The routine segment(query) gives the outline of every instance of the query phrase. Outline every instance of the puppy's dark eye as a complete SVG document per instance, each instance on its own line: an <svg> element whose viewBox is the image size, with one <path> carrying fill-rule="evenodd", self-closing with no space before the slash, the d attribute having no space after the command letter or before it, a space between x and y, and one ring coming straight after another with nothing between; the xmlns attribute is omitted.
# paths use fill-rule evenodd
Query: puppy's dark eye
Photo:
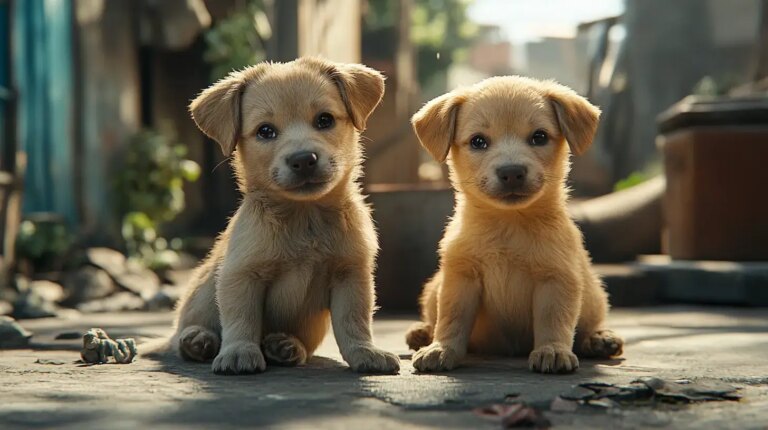
<svg viewBox="0 0 768 430"><path fill-rule="evenodd" d="M259 138L265 140L271 140L277 138L277 131L275 127L270 124L263 124L258 127L256 134Z"/></svg>
<svg viewBox="0 0 768 430"><path fill-rule="evenodd" d="M318 115L315 121L315 127L320 130L327 129L333 127L335 120L332 114L324 112Z"/></svg>
<svg viewBox="0 0 768 430"><path fill-rule="evenodd" d="M472 136L470 140L470 145L472 149L479 150L484 150L488 148L488 143L486 139L483 135L478 134L473 136Z"/></svg>
<svg viewBox="0 0 768 430"><path fill-rule="evenodd" d="M530 145L535 146L542 146L547 144L549 140L549 136L547 134L544 130L536 130L531 136L530 141Z"/></svg>

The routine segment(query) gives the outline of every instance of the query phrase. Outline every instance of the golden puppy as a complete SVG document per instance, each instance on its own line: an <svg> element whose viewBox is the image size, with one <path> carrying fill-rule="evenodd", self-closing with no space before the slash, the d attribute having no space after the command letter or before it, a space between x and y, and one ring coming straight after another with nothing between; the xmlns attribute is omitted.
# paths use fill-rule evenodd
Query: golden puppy
<svg viewBox="0 0 768 430"><path fill-rule="evenodd" d="M322 341L331 321L341 354L353 370L361 372L396 373L400 367L398 357L373 346L371 328L374 305L373 274L377 240L371 215L358 184L362 154L358 135L385 92L382 74L362 65L333 63L317 59L304 58L284 64L264 63L231 74L201 93L190 105L192 116L202 131L219 143L225 155L231 155L244 200L194 277L189 291L178 307L176 331L170 343L184 359L199 361L213 360L214 373L250 373L264 371L267 362L282 365L302 365Z"/></svg>
<svg viewBox="0 0 768 430"><path fill-rule="evenodd" d="M412 359L415 369L425 372L456 368L468 350L477 353L512 355L529 354L529 368L546 373L574 371L579 365L575 352L586 357L608 357L621 355L623 340L603 326L608 306L607 295L593 270L579 230L568 216L566 205L568 194L565 181L569 168L569 150L580 155L590 146L598 123L599 109L565 86L519 77L495 77L468 88L459 89L430 101L411 120L422 145L440 162L449 157L452 182L456 190L456 208L440 246L441 268L426 285L421 298L422 320L406 334L409 346L417 351Z"/></svg>

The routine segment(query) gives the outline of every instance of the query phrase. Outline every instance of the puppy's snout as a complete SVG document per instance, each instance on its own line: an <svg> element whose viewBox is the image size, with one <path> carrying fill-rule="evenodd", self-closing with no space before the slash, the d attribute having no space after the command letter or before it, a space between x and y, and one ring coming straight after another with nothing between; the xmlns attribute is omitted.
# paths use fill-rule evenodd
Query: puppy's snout
<svg viewBox="0 0 768 430"><path fill-rule="evenodd" d="M285 160L293 173L300 177L308 177L314 174L317 168L318 162L318 157L317 153L308 151L301 151L303 152L298 152L291 155Z"/></svg>
<svg viewBox="0 0 768 430"><path fill-rule="evenodd" d="M506 189L513 190L523 187L526 181L528 170L526 166L522 165L508 165L497 168L496 173L498 178Z"/></svg>

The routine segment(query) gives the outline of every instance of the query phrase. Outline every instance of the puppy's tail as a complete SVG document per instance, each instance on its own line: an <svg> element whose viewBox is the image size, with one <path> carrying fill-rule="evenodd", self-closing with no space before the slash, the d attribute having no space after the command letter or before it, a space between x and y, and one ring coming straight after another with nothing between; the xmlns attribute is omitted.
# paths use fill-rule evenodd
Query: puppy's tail
<svg viewBox="0 0 768 430"><path fill-rule="evenodd" d="M148 358L160 360L175 358L178 356L176 349L173 345L175 344L175 336L170 337L166 337L154 339L151 339L138 345L139 356L143 358Z"/></svg>

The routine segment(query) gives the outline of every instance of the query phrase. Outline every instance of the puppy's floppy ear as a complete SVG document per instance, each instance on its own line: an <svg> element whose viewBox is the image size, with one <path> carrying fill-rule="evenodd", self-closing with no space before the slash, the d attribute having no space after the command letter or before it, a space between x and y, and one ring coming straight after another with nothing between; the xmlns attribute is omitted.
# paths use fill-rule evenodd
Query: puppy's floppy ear
<svg viewBox="0 0 768 430"><path fill-rule="evenodd" d="M360 64L343 64L337 63L329 70L331 78L338 86L343 102L355 128L361 132L365 129L367 120L382 99L385 89L384 77L380 72Z"/></svg>
<svg viewBox="0 0 768 430"><path fill-rule="evenodd" d="M192 101L189 107L192 117L197 125L205 134L219 143L225 156L231 156L239 140L242 136L241 103L242 96L248 84L258 78L264 71L268 64L263 63L240 71L235 71L203 91Z"/></svg>
<svg viewBox="0 0 768 430"><path fill-rule="evenodd" d="M448 155L451 146L455 139L458 109L465 99L463 95L454 91L435 98L422 107L411 119L414 130L423 147L439 162L444 162Z"/></svg>
<svg viewBox="0 0 768 430"><path fill-rule="evenodd" d="M591 145L597 129L601 110L573 90L560 84L550 82L546 84L545 95L553 105L560 128L570 147L572 152L577 155L583 154Z"/></svg>

